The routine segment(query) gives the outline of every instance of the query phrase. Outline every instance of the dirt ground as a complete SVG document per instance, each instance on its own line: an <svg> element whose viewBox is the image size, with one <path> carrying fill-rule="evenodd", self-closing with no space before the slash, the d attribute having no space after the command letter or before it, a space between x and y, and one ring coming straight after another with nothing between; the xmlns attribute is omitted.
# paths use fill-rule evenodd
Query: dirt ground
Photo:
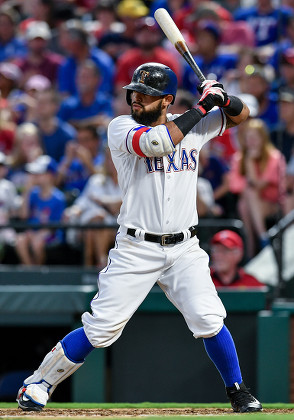
<svg viewBox="0 0 294 420"><path fill-rule="evenodd" d="M0 409L0 417L26 417L24 416L33 417L123 417L156 416L182 416L219 415L223 415L233 413L230 408L168 408L154 409L149 408L135 409L128 409L130 408L122 409L53 409L47 408L40 412L25 412L18 409ZM269 414L294 414L294 409L264 409L263 412Z"/></svg>

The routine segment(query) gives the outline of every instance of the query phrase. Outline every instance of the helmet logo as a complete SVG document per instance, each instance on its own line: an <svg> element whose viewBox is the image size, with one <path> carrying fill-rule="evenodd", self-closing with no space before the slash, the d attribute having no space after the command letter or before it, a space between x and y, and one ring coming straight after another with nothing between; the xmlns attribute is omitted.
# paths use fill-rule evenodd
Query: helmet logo
<svg viewBox="0 0 294 420"><path fill-rule="evenodd" d="M140 71L141 77L139 81L139 83L145 84L145 79L150 73L150 72L143 70Z"/></svg>

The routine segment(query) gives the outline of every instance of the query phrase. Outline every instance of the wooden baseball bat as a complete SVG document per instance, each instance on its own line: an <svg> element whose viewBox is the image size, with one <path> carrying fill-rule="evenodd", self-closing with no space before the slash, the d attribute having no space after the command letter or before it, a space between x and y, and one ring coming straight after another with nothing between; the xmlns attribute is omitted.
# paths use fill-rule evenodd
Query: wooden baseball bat
<svg viewBox="0 0 294 420"><path fill-rule="evenodd" d="M159 8L154 12L154 17L166 36L175 47L177 50L183 57L190 66L198 78L201 83L207 79L205 77L196 63L181 33L173 20L165 8Z"/></svg>

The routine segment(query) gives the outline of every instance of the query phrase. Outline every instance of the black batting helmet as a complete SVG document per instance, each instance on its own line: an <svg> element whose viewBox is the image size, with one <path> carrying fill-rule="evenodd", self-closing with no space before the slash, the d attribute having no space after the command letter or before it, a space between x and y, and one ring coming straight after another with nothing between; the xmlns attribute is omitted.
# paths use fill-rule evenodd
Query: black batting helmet
<svg viewBox="0 0 294 420"><path fill-rule="evenodd" d="M134 72L131 83L123 88L127 89L126 98L128 105L131 105L131 95L132 91L135 91L143 93L147 95L156 96L162 96L170 94L173 95L173 99L171 103L173 104L175 99L177 88L177 79L176 75L168 66L158 63L151 63L146 63L138 67Z"/></svg>

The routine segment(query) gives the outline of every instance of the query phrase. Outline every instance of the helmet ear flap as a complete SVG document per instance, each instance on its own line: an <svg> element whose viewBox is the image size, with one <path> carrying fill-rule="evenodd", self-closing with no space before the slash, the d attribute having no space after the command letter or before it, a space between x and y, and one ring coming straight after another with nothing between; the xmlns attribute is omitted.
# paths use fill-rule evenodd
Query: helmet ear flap
<svg viewBox="0 0 294 420"><path fill-rule="evenodd" d="M131 106L131 96L132 90L130 90L128 89L126 93L126 101L129 106Z"/></svg>

